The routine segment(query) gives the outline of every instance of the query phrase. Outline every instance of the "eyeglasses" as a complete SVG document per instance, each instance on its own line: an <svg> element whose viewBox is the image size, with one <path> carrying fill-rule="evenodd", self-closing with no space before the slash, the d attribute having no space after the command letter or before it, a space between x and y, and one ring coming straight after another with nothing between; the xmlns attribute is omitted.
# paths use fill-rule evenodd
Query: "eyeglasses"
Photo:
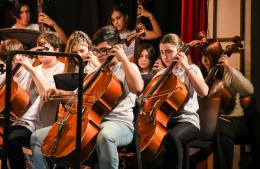
<svg viewBox="0 0 260 169"><path fill-rule="evenodd" d="M168 56L172 54L174 51L175 50L167 49L163 51L163 50L160 51L160 55L164 55Z"/></svg>
<svg viewBox="0 0 260 169"><path fill-rule="evenodd" d="M108 53L113 47L109 48L108 48L94 49L96 48L90 50L94 53L93 54L97 56L102 55L107 55Z"/></svg>

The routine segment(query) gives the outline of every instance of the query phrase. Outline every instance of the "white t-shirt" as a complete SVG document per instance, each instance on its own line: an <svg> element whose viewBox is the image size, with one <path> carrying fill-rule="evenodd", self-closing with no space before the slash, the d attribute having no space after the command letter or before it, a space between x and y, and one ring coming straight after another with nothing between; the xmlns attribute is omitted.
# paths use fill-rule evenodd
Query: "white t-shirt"
<svg viewBox="0 0 260 169"><path fill-rule="evenodd" d="M24 28L27 29L39 31L39 25L37 24L30 24L26 27ZM13 28L17 28L14 24L12 27Z"/></svg>
<svg viewBox="0 0 260 169"><path fill-rule="evenodd" d="M55 101L43 102L40 98L37 91L36 87L33 82L32 78L29 72L25 72L22 78L24 82L25 80L24 86L29 90L27 90L30 96L30 101L31 105L30 106L25 113L21 118L21 120L26 122L27 124L17 122L16 124L22 125L26 127L31 131L33 132L38 129L44 127L51 125L55 120L57 108L58 108L58 101ZM47 81L49 86L54 87L55 87L55 81L54 83L53 75L64 72L64 64L60 62L59 61L56 65L48 69L42 69L42 65L35 67L39 72L43 74Z"/></svg>
<svg viewBox="0 0 260 169"><path fill-rule="evenodd" d="M176 121L181 122L189 122L196 126L198 128L200 128L199 116L197 112L197 111L199 108L198 100L197 97L197 93L193 87L184 69L180 68L181 69L174 70L173 73L175 75L187 86L188 92L188 98L186 102L184 104L183 108L179 111L180 115L175 117ZM204 81L203 75L202 75L201 71L198 66L197 66L193 64L191 66L190 64L191 70L189 71L193 71L198 77ZM161 74L166 70L164 69L160 71L155 75L157 76Z"/></svg>

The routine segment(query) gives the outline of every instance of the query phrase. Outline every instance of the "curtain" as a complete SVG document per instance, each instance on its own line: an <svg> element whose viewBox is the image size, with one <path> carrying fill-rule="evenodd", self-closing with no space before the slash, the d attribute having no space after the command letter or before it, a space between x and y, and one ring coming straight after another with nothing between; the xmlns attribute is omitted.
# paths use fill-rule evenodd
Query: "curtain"
<svg viewBox="0 0 260 169"><path fill-rule="evenodd" d="M207 0L182 0L182 6L181 25L181 37L183 41L188 43L189 42L195 39L200 31L204 31L207 32ZM192 61L197 64L199 60L198 50L194 51L194 49L191 56Z"/></svg>

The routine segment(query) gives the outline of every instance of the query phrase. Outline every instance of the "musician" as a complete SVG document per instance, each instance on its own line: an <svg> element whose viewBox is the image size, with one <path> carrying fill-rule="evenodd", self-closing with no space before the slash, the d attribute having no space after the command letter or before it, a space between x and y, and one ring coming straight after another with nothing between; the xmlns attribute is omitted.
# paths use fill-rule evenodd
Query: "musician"
<svg viewBox="0 0 260 169"><path fill-rule="evenodd" d="M221 44L215 39L209 39L207 44L202 50L202 55L201 60L202 66L205 71L206 76L212 69L216 65L220 66L225 69L219 72L215 77L223 82L224 82L224 86L230 90L234 99L235 99L235 104L231 112L227 114L221 113L218 122L218 131L219 143L217 143L216 156L217 163L217 168L222 169L232 169L233 163L233 151L234 141L239 138L248 137L249 135L249 130L248 123L245 112L241 105L240 101L240 97L243 96L252 95L254 91L254 88L251 82L246 78L236 69L230 64L228 57L222 54L223 52ZM216 141L218 140L216 137Z"/></svg>
<svg viewBox="0 0 260 169"><path fill-rule="evenodd" d="M145 87L151 79L153 75L152 68L154 63L156 59L156 53L154 48L151 44L147 43L143 43L137 47L135 51L134 58L135 58L134 62L138 67L140 71L145 84Z"/></svg>
<svg viewBox="0 0 260 169"><path fill-rule="evenodd" d="M12 15L16 22L12 27L13 28L18 28L35 30L39 31L39 25L30 23L30 19L31 15L30 8L28 4L21 2L17 5L17 7L12 11ZM67 37L63 30L62 30L56 22L44 13L39 13L38 17L38 21L39 23L43 23L54 29L55 33L56 32L60 39L62 44L65 44L67 41Z"/></svg>
<svg viewBox="0 0 260 169"><path fill-rule="evenodd" d="M96 67L100 66L100 63L97 58L90 50L93 47L92 42L88 35L81 31L75 31L69 36L67 44L65 50L66 53L76 53L80 55L82 59L86 62L88 62L84 69L85 74L86 73L90 73L89 72ZM48 133L52 126L47 126L49 127L42 128L34 132L31 137L31 146L32 150L33 164L36 169L41 168L48 168L48 166L47 162L45 158L42 154L40 148L40 146ZM66 58L65 61L65 65L64 72L77 72L78 70L78 66L74 59ZM67 94L71 94L70 90ZM70 101L65 99L64 101ZM73 95L75 95L74 92Z"/></svg>
<svg viewBox="0 0 260 169"><path fill-rule="evenodd" d="M39 96L46 90L51 87L55 87L53 76L54 74L61 73L64 69L64 64L58 61L56 57L50 56L37 56L41 63L42 64L34 68L27 57L22 57L14 61L18 64L21 64L25 70L21 72L19 78L24 79L21 83L26 89L30 97L30 104L28 108L22 117L17 121L13 123L10 127L8 142L8 156L11 169L18 169L16 168L24 169L26 168L24 156L22 148L24 146L30 146L30 137L33 132L38 129L49 125L53 123L55 119L55 114L58 105L57 102L51 101L45 103L41 101ZM40 50L52 52L58 52L60 45L60 40L55 34L51 33L43 33L38 37L37 42L37 47L32 50Z"/></svg>
<svg viewBox="0 0 260 169"><path fill-rule="evenodd" d="M23 50L24 48L23 49L23 44L19 41L15 39L8 39L4 41L3 41L0 46L0 51L2 52L6 52L16 50ZM7 60L6 56L2 55L0 55L0 64L3 64L4 66L4 70L6 67L6 58ZM4 73L0 75L0 84L5 80L6 74ZM16 75L15 77L14 75L14 81L18 83L19 85L19 80ZM17 55L14 59L21 57L19 56L21 55Z"/></svg>
<svg viewBox="0 0 260 169"><path fill-rule="evenodd" d="M120 6L114 6L111 11L111 15L110 21L113 26L117 29L120 34L120 38L123 39L127 38L129 35L133 34L135 30L129 30L128 25L128 15L126 10L124 6L122 5L118 5ZM152 14L152 13L149 12L142 7L141 7L137 9L138 11L137 16L138 18L142 17L142 16L147 18L150 20L152 27L153 30L149 31L146 31L145 35L142 37L140 37L144 40L150 40L159 38L162 35L160 27L158 23ZM132 43L128 48L125 44L124 47L124 49L126 54L128 58L134 57L135 43Z"/></svg>
<svg viewBox="0 0 260 169"><path fill-rule="evenodd" d="M118 168L118 160L117 147L127 145L132 141L133 135L133 111L136 95L135 93L141 92L143 88L143 82L137 66L132 63L130 63L123 50L123 45L119 44L121 40L117 31L114 27L110 26L100 28L94 36L93 41L94 49L92 49L93 53L98 57L98 61L102 64L108 56L113 55L114 57L110 63L110 69L122 83L123 91L123 96L117 105L103 120L101 124L101 130L98 135L97 140L97 152L99 168L101 169L106 168ZM33 161L36 168L48 167L47 163L41 152L40 146L48 133L51 127L38 130L31 136L31 142L33 153ZM53 96L60 96L61 98L65 95L74 95L73 99L62 99L65 103L70 104L73 102L76 96L74 92L55 89L50 89L42 95L42 100L47 100Z"/></svg>
<svg viewBox="0 0 260 169"><path fill-rule="evenodd" d="M168 66L174 61L178 63L173 67L172 72L175 75L187 86L188 92L188 98L181 109L177 112L180 113L170 119L167 126L169 133L168 137L166 138L165 149L165 169L171 168L182 169L183 153L183 146L198 136L200 128L199 119L199 115L196 113L199 107L198 103L197 96L198 95L202 97L208 95L208 87L204 81L202 74L200 70L197 66L193 64L189 64L187 57L184 52L179 52L183 46L183 42L178 35L170 33L171 34L167 34L161 39L159 47L161 56L161 59L166 66ZM157 76L163 73L165 70L164 68L155 75Z"/></svg>
<svg viewBox="0 0 260 169"><path fill-rule="evenodd" d="M85 63L86 63L86 67L85 65L84 70L85 73L89 73L90 71L96 67L100 66L100 63L97 58L93 53L91 50L92 48L92 42L88 36L88 35L81 31L76 31L72 33L69 38L66 46L65 53L76 53L80 55ZM64 72L78 72L78 67L77 63L74 59L70 58L66 58L65 61L65 68Z"/></svg>

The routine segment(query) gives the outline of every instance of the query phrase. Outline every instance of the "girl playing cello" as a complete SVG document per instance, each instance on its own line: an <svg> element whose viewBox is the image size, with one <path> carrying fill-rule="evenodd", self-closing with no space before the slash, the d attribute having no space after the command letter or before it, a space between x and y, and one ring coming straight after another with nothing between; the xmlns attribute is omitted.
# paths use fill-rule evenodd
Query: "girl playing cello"
<svg viewBox="0 0 260 169"><path fill-rule="evenodd" d="M254 90L252 83L247 79L237 70L231 65L229 61L227 56L223 55L223 51L220 42L214 39L209 39L207 45L202 49L202 53L201 62L206 75L216 66L220 66L225 68L217 73L216 78L217 80L221 80L226 88L230 89L232 96L235 101L234 107L232 107L231 112L227 113L221 113L218 122L218 135L219 139L215 139L221 141L217 145L216 153L217 157L217 168L226 169L231 169L233 162L233 150L234 140L238 138L247 137L249 132L248 128L248 124L245 112L240 103L240 96L245 96L253 94Z"/></svg>
<svg viewBox="0 0 260 169"><path fill-rule="evenodd" d="M172 73L178 77L187 87L188 91L188 96L187 100L179 111L178 110L177 116L171 118L169 121L167 126L169 133L168 137L166 138L165 149L165 169L171 168L182 169L183 151L182 146L194 139L198 136L200 127L199 122L199 117L197 113L198 108L198 104L197 95L202 96L206 96L208 93L208 87L204 81L202 74L200 70L197 66L193 64L189 65L187 57L184 52L179 52L179 49L183 47L184 44L178 35L169 33L171 34L167 34L161 39L159 49L160 49L161 59L166 66L169 66L173 61L178 63L172 68ZM157 76L163 73L165 69L163 69L156 74Z"/></svg>

